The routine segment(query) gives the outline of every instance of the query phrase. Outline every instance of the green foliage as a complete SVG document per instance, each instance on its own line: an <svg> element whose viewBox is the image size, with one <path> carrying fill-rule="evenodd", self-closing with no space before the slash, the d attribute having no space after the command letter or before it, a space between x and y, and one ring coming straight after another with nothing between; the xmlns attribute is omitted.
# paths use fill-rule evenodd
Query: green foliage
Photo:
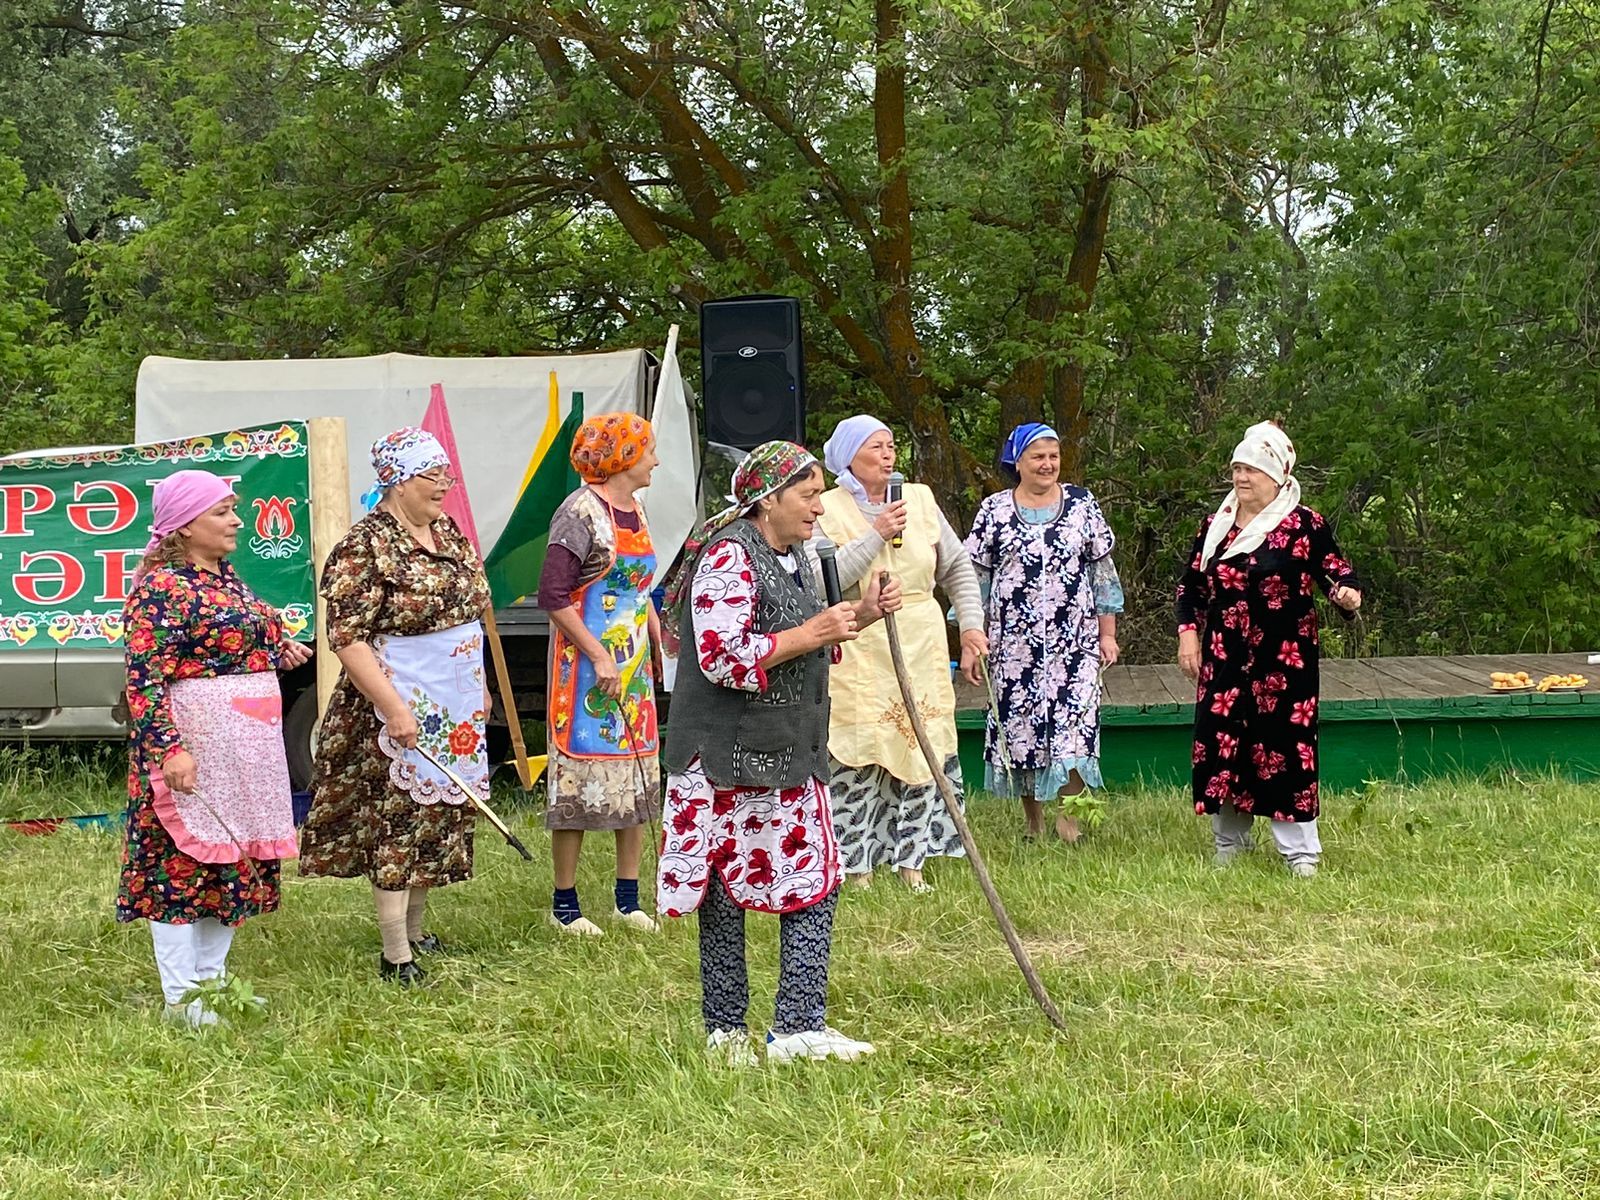
<svg viewBox="0 0 1600 1200"><path fill-rule="evenodd" d="M225 976L202 980L183 994L181 1001L185 1006L199 1000L203 1009L214 1013L224 1021L236 1023L258 1020L264 1017L269 1002L267 998L256 993L250 982L239 974L229 973Z"/></svg>

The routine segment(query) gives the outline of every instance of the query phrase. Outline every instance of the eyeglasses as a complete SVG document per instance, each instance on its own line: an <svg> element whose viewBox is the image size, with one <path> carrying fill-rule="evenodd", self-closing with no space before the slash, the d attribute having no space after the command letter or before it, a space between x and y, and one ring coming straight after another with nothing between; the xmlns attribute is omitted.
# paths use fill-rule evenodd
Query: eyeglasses
<svg viewBox="0 0 1600 1200"><path fill-rule="evenodd" d="M458 481L452 473L446 470L421 473L415 477L426 481L434 486L448 490L456 485Z"/></svg>

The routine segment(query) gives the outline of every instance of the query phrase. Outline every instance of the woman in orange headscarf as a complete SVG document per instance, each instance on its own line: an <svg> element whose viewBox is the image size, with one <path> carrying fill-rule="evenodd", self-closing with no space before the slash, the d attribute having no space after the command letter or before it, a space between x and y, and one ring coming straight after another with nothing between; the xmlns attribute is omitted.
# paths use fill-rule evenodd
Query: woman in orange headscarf
<svg viewBox="0 0 1600 1200"><path fill-rule="evenodd" d="M553 516L537 600L552 621L548 721L549 772L547 826L552 832L554 887L551 921L566 933L597 936L603 931L582 915L576 888L576 869L585 831L608 830L616 834L615 919L640 930L656 931L656 921L639 905L638 876L644 824L659 815L658 733L653 685L660 643L660 622L649 597L658 568L644 515L633 494L648 485L657 460L650 422L633 414L591 416L577 431L570 453L572 465L586 483L564 501Z"/></svg>

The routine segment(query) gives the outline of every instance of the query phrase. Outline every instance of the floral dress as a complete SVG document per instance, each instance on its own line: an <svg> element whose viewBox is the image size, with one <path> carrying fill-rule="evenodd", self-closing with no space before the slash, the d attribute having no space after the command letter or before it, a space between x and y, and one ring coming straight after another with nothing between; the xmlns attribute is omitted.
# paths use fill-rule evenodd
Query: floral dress
<svg viewBox="0 0 1600 1200"><path fill-rule="evenodd" d="M668 916L684 916L700 907L711 870L720 874L730 899L738 908L770 913L789 913L814 905L831 895L842 877L827 782L814 775L795 787L777 789L750 787L718 788L710 781L698 754L683 772L669 774L658 876L657 909ZM767 676L762 664L775 650L776 637L754 631L751 618L756 605L755 572L747 552L734 540L707 545L693 576L690 598L694 615L695 651L706 677L715 684L755 694L767 691ZM839 661L839 647L833 647L833 662Z"/></svg>
<svg viewBox="0 0 1600 1200"><path fill-rule="evenodd" d="M183 746L173 716L167 687L174 680L275 671L283 641L281 617L245 585L231 566L224 562L215 574L191 565L153 568L136 585L125 606L125 648L130 737L126 841L115 908L119 922L141 919L181 925L212 917L232 927L255 915L277 909L280 897L278 860L244 860L230 864L203 863L179 850L158 817L149 776Z"/></svg>
<svg viewBox="0 0 1600 1200"><path fill-rule="evenodd" d="M1231 531L1206 569L1199 566L1210 519L1203 523L1177 590L1178 628L1199 632L1202 656L1195 714L1192 786L1196 813L1215 813L1227 802L1240 812L1290 822L1313 822L1319 813L1318 769L1319 625L1314 593L1341 585L1360 589L1353 569L1341 554L1325 518L1303 505L1295 507L1252 554L1228 560L1220 557L1239 532Z"/></svg>
<svg viewBox="0 0 1600 1200"><path fill-rule="evenodd" d="M1011 490L990 495L981 505L965 545L976 568L988 574L987 632L990 642L989 666L1002 728L990 712L985 735L986 782L991 792L1004 795L1017 791L1047 801L1066 785L1074 769L1087 786L1100 787L1099 750L1100 661L1097 613L1121 610L1121 590L1110 558L1116 540L1097 502L1087 489L1062 484L1060 508L1046 520L1026 518ZM1004 757L997 736L1004 732Z"/></svg>
<svg viewBox="0 0 1600 1200"><path fill-rule="evenodd" d="M309 876L366 877L383 891L440 886L472 877L474 809L468 804L421 804L391 780L390 762L378 744L379 722L373 704L341 673L322 726L317 749L313 804L301 834L301 872ZM335 651L385 635L414 636L449 629L480 619L491 598L476 551L447 515L431 525L437 552L429 552L388 513L378 509L355 524L330 555L322 579L329 645Z"/></svg>

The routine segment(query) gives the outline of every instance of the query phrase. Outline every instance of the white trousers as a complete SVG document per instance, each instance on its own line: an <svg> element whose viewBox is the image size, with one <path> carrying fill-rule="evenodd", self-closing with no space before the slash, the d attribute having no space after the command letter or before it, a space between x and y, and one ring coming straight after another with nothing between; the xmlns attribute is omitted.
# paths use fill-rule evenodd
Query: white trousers
<svg viewBox="0 0 1600 1200"><path fill-rule="evenodd" d="M1320 860L1321 846L1316 821L1292 822L1269 820L1274 841L1280 853L1290 866L1305 864L1316 866ZM1251 832L1255 818L1251 814L1241 813L1230 803L1224 803L1211 818L1216 851L1220 856L1227 857L1254 848Z"/></svg>
<svg viewBox="0 0 1600 1200"><path fill-rule="evenodd" d="M149 922L164 998L168 1004L179 1004L186 993L200 981L222 976L235 930L214 918L203 918L191 924L183 925Z"/></svg>

